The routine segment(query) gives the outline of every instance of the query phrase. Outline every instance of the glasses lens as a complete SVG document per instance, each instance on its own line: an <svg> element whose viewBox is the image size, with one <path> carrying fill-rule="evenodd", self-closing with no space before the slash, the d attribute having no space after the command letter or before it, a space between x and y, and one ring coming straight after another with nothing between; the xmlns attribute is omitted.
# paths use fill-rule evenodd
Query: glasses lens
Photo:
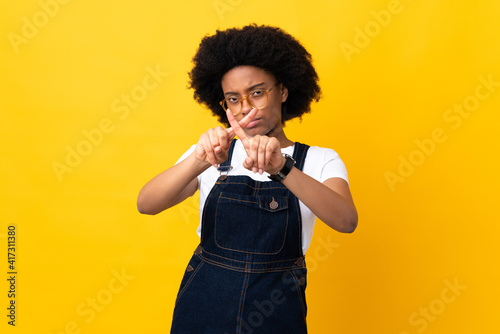
<svg viewBox="0 0 500 334"><path fill-rule="evenodd" d="M268 96L267 92L263 91L257 91L252 93L249 97L249 101L252 106L258 109L261 109L266 107L268 103Z"/></svg>
<svg viewBox="0 0 500 334"><path fill-rule="evenodd" d="M234 115L240 114L243 103L248 103L253 108L261 109L265 108L268 104L268 91L255 91L247 96L240 99L236 98L228 98L223 101L222 106L226 111L228 110ZM243 100L247 100L246 102Z"/></svg>
<svg viewBox="0 0 500 334"><path fill-rule="evenodd" d="M241 109L241 102L236 100L237 101L232 101L228 102L228 100L224 100L223 106L225 110L229 110L231 113L235 115L239 113Z"/></svg>

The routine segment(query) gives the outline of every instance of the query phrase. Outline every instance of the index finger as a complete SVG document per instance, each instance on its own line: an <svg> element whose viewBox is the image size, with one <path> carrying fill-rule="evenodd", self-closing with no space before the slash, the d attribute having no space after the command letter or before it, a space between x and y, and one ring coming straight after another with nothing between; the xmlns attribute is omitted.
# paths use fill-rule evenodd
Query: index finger
<svg viewBox="0 0 500 334"><path fill-rule="evenodd" d="M231 113L229 109L225 111L229 122L230 123L232 132L238 136L246 148L248 145L248 138L246 134L243 129L254 119L257 113L257 109L253 108L249 113L248 115L247 115L239 122L235 119L233 114Z"/></svg>

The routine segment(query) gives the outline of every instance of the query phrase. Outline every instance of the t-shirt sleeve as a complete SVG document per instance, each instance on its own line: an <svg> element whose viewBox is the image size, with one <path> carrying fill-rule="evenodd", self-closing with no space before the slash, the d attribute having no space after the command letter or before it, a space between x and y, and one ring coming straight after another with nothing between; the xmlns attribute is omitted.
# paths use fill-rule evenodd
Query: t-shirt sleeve
<svg viewBox="0 0 500 334"><path fill-rule="evenodd" d="M177 161L175 164L175 165L184 160L193 152L194 152L196 145L192 145Z"/></svg>
<svg viewBox="0 0 500 334"><path fill-rule="evenodd" d="M323 165L320 174L319 181L323 182L328 179L332 178L337 177L344 179L345 181L349 183L348 178L347 170L345 165L338 154L338 153L331 149L323 149Z"/></svg>

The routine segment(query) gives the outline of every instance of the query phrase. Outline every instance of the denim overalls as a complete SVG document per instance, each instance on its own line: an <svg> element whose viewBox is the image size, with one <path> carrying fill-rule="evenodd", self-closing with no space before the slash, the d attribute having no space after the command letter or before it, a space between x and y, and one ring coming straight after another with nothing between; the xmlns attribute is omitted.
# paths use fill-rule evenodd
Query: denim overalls
<svg viewBox="0 0 500 334"><path fill-rule="evenodd" d="M217 334L246 334L257 333L282 334L307 333L306 322L307 307L305 299L306 277L306 266L302 250L301 238L302 224L298 199L281 183L273 181L265 182L256 181L247 176L221 175L208 196L203 211L201 241L188 265L179 290L174 311L171 333L190 334L200 333ZM309 147L295 142L293 158L297 161L295 167L301 170ZM228 153L228 160L221 165L220 170L229 170L235 142L234 139Z"/></svg>

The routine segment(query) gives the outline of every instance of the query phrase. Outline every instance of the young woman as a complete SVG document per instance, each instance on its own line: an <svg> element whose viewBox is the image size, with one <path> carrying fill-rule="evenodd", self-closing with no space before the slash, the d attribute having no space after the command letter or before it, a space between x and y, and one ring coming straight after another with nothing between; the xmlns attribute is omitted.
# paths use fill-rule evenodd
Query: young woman
<svg viewBox="0 0 500 334"><path fill-rule="evenodd" d="M275 27L250 25L239 29L229 29L204 38L193 60L194 64L190 77L195 99L210 109L223 125L209 130L201 135L198 142L180 158L178 163L149 181L139 193L138 208L141 213L156 214L181 202L200 189L200 243L188 265L177 296L171 333L307 333L305 292L306 284L306 267L304 255L310 244L316 217L338 232L352 233L357 225L357 213L350 193L345 166L336 152L330 149L304 145L289 139L284 132L284 122L309 112L311 101L319 100L321 92L310 55L298 41L280 29Z"/></svg>

